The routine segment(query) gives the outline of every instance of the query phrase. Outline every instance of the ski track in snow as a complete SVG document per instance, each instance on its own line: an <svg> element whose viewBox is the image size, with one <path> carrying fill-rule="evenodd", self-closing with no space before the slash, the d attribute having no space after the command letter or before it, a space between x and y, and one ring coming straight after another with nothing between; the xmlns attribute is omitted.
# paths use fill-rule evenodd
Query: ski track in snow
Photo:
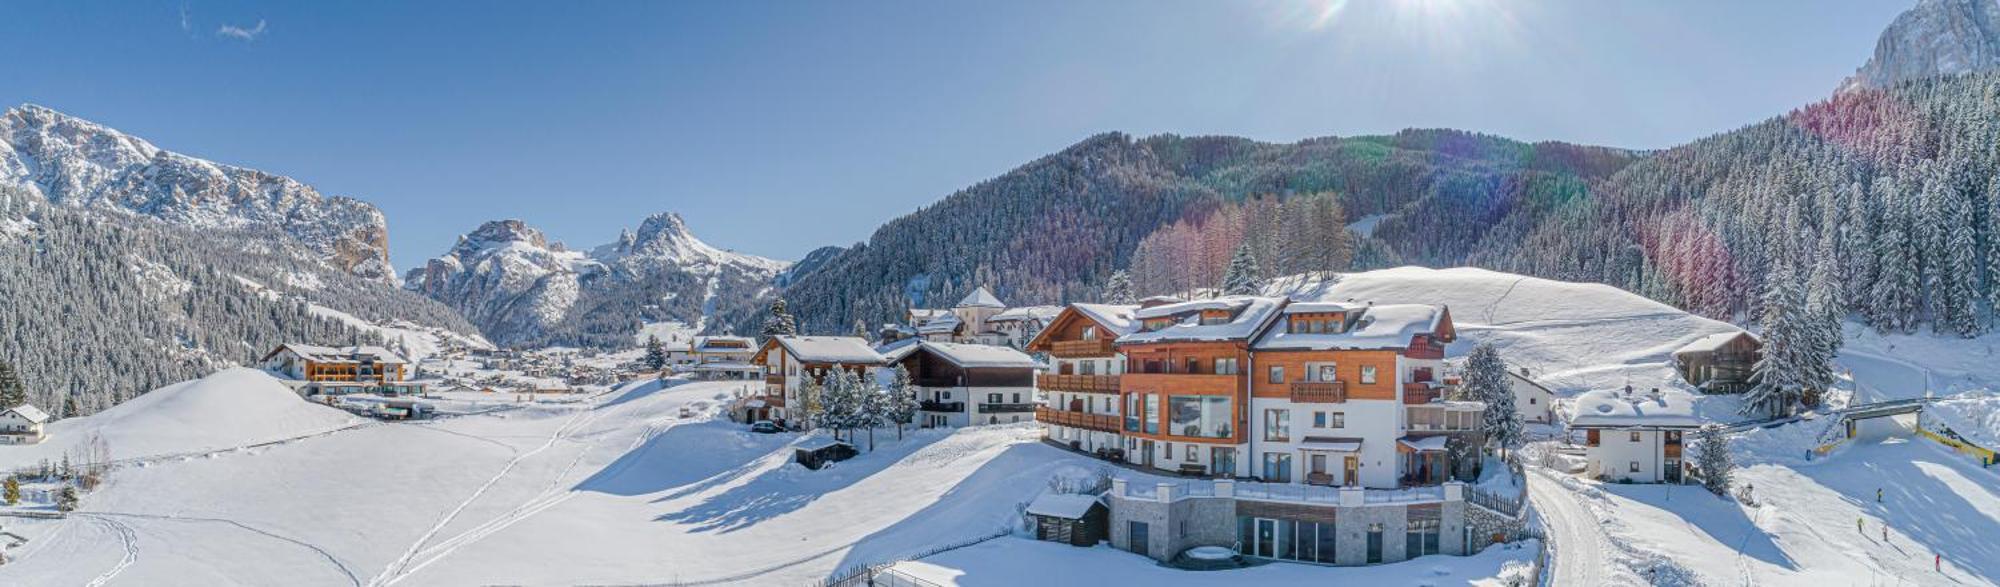
<svg viewBox="0 0 2000 587"><path fill-rule="evenodd" d="M1534 474L1542 477L1543 483L1529 483L1530 497L1536 511L1543 514L1542 518L1554 549L1548 585L1607 585L1604 570L1612 563L1608 559L1606 545L1607 538L1593 513L1553 477L1537 469Z"/></svg>
<svg viewBox="0 0 2000 587"><path fill-rule="evenodd" d="M415 541L400 557L369 582L370 586L383 586L395 583L408 576L413 570L408 568L414 558L421 554L423 547L455 520L463 511L506 477L522 462L558 444L579 428L594 419L596 412L595 406L574 415L550 435L543 444L532 450L516 455L492 477L476 489Z"/></svg>
<svg viewBox="0 0 2000 587"><path fill-rule="evenodd" d="M128 525L113 519L118 517L168 521L227 524L249 532L297 545L313 552L326 560L347 577L351 584L360 585L360 580L347 566L322 547L311 543L258 528L231 519L175 516L118 512L79 512L75 515L87 517L124 528L125 533L132 534L133 540L127 543L136 544L136 532ZM132 554L136 554L136 549L128 549Z"/></svg>
<svg viewBox="0 0 2000 587"><path fill-rule="evenodd" d="M88 587L101 587L115 578L136 562L138 554L136 534L130 526L119 521L101 517L93 517L92 519L101 523L119 536L124 553L120 560L110 569L102 573L85 585Z"/></svg>

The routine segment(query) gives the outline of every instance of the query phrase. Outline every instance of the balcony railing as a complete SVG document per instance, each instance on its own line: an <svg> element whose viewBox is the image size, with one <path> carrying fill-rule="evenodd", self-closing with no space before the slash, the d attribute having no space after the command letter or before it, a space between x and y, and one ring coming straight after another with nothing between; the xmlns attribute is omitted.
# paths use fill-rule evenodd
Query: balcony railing
<svg viewBox="0 0 2000 587"><path fill-rule="evenodd" d="M1050 355L1061 358L1082 357L1102 357L1114 355L1114 339L1098 339L1091 340L1054 341L1050 349Z"/></svg>
<svg viewBox="0 0 2000 587"><path fill-rule="evenodd" d="M961 401L934 401L926 400L920 402L919 410L929 412L938 412L957 413L965 411L965 403Z"/></svg>
<svg viewBox="0 0 2000 587"><path fill-rule="evenodd" d="M1120 377L1116 375L1078 375L1042 374L1037 377L1037 386L1043 390L1094 393L1120 393Z"/></svg>
<svg viewBox="0 0 2000 587"><path fill-rule="evenodd" d="M764 379L767 384L782 386L786 383L786 376L781 374L769 374L771 375L766 375Z"/></svg>
<svg viewBox="0 0 2000 587"><path fill-rule="evenodd" d="M1046 424L1057 425L1090 430L1115 433L1119 431L1119 418L1115 415L1087 413L1053 409L1046 407L1037 407L1035 411L1037 420Z"/></svg>
<svg viewBox="0 0 2000 587"><path fill-rule="evenodd" d="M1338 403L1345 402L1347 398L1344 381L1302 381L1290 383L1291 402L1300 403Z"/></svg>
<svg viewBox="0 0 2000 587"><path fill-rule="evenodd" d="M1404 388L1404 403L1414 405L1427 404L1442 398L1443 388L1433 386L1427 383L1405 383Z"/></svg>
<svg viewBox="0 0 2000 587"><path fill-rule="evenodd" d="M1034 412L1040 406L1032 403L979 403L979 413L1023 413Z"/></svg>

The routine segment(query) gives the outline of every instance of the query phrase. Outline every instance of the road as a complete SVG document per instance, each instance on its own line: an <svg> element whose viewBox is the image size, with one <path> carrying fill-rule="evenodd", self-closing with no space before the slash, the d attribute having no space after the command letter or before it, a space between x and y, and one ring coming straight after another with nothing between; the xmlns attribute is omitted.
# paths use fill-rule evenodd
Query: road
<svg viewBox="0 0 2000 587"><path fill-rule="evenodd" d="M1596 515L1573 493L1552 475L1531 466L1534 475L1542 477L1529 485L1530 500L1546 531L1551 548L1550 567L1545 574L1546 584L1562 586L1575 585L1606 585L1608 581L1606 570L1613 564L1609 559L1611 548Z"/></svg>

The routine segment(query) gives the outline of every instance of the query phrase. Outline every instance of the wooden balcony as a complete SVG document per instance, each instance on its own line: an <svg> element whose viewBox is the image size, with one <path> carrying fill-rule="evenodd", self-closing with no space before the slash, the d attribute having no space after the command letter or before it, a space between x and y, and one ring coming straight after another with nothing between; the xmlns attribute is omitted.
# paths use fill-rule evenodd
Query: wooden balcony
<svg viewBox="0 0 2000 587"><path fill-rule="evenodd" d="M1291 401L1297 403L1341 403L1346 401L1345 381L1322 382L1318 381L1302 381L1290 383Z"/></svg>
<svg viewBox="0 0 2000 587"><path fill-rule="evenodd" d="M1043 374L1037 376L1037 387L1043 390L1073 392L1118 394L1120 390L1120 377L1116 375L1073 375Z"/></svg>
<svg viewBox="0 0 2000 587"><path fill-rule="evenodd" d="M1041 408L1041 406L1031 403L978 403L978 411L985 414L1002 413L1029 413Z"/></svg>
<svg viewBox="0 0 2000 587"><path fill-rule="evenodd" d="M918 410L928 412L953 413L961 413L965 411L965 403L961 401L947 401L921 400Z"/></svg>
<svg viewBox="0 0 2000 587"><path fill-rule="evenodd" d="M1106 357L1114 354L1114 339L1097 339L1091 340L1056 341L1051 344L1050 351L1051 356L1062 358L1089 357Z"/></svg>
<svg viewBox="0 0 2000 587"><path fill-rule="evenodd" d="M1095 414L1053 409L1046 407L1038 407L1035 411L1037 421L1052 425L1057 425L1096 431L1119 433L1119 420L1118 416L1106 414Z"/></svg>
<svg viewBox="0 0 2000 587"><path fill-rule="evenodd" d="M1439 387L1434 387L1427 383L1405 383L1403 391L1403 403L1410 405L1417 405L1428 404L1442 398L1443 388Z"/></svg>
<svg viewBox="0 0 2000 587"><path fill-rule="evenodd" d="M785 385L786 381L786 376L782 374L767 374L764 379L768 385L775 385L781 387Z"/></svg>

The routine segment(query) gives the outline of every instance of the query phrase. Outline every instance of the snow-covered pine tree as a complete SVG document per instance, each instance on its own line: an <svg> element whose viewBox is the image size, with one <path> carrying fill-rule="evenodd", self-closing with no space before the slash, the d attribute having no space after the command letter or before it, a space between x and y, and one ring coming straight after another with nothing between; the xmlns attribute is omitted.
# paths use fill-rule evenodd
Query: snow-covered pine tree
<svg viewBox="0 0 2000 587"><path fill-rule="evenodd" d="M1902 195L1898 182L1888 177L1876 182L1876 193L1883 197L1881 204L1883 208L1876 240L1876 276L1869 299L1869 321L1880 333L1896 332L1907 333L1914 331L1917 316L1921 279L1909 234L1910 219L1908 198Z"/></svg>
<svg viewBox="0 0 2000 587"><path fill-rule="evenodd" d="M910 376L906 368L900 363L894 367L888 385L883 391L888 400L887 420L897 426L898 439L902 439L903 427L912 423L920 407L917 391L911 382Z"/></svg>
<svg viewBox="0 0 2000 587"><path fill-rule="evenodd" d="M1991 315L1995 321L2000 321L2000 179L1996 179L1992 184L1986 199L1987 209L1987 246L1985 254L1986 272L1986 295Z"/></svg>
<svg viewBox="0 0 2000 587"><path fill-rule="evenodd" d="M0 409L12 408L28 402L26 389L11 363L0 358Z"/></svg>
<svg viewBox="0 0 2000 587"><path fill-rule="evenodd" d="M1226 295L1258 295L1262 289L1258 279L1260 272L1256 261L1252 256L1248 242L1237 247L1228 265L1222 287Z"/></svg>
<svg viewBox="0 0 2000 587"><path fill-rule="evenodd" d="M1810 375L1815 369L1810 363L1818 356L1812 322L1806 314L1804 298L1788 260L1781 259L1773 264L1773 271L1766 279L1766 290L1762 301L1761 328L1763 355L1755 365L1751 377L1752 387L1745 393L1742 411L1746 414L1761 414L1774 417L1786 415L1807 395Z"/></svg>
<svg viewBox="0 0 2000 587"><path fill-rule="evenodd" d="M784 335L794 335L798 333L797 321L787 310L786 302L782 297L773 301L769 309L769 314L762 328L762 335L766 337Z"/></svg>
<svg viewBox="0 0 2000 587"><path fill-rule="evenodd" d="M1111 304L1137 304L1137 299L1134 293L1133 286L1130 275L1126 270L1121 269L1111 272L1104 289L1104 302Z"/></svg>
<svg viewBox="0 0 2000 587"><path fill-rule="evenodd" d="M1734 467L1728 445L1728 440L1721 426L1716 424L1707 424L1696 432L1695 444L1700 451L1697 462L1703 476L1703 487L1719 496L1727 494Z"/></svg>
<svg viewBox="0 0 2000 587"><path fill-rule="evenodd" d="M822 425L823 419L826 386L820 376L808 370L803 373L802 382L798 395L800 403L799 409L803 416L799 419L806 427L818 427Z"/></svg>
<svg viewBox="0 0 2000 587"><path fill-rule="evenodd" d="M892 408L892 401L879 384L873 374L859 376L857 381L858 385L859 404L855 420L856 426L868 432L868 449L871 453L874 448L874 430L886 424Z"/></svg>
<svg viewBox="0 0 2000 587"><path fill-rule="evenodd" d="M1485 403L1481 426L1488 445L1504 453L1520 446L1523 440L1522 421L1514 405L1512 389L1507 379L1507 366L1496 348L1490 343L1482 343L1475 347L1466 360L1462 391L1467 397Z"/></svg>
<svg viewBox="0 0 2000 587"><path fill-rule="evenodd" d="M80 499L77 490L74 485L64 484L58 492L55 504L58 511L67 512L75 511L79 504Z"/></svg>
<svg viewBox="0 0 2000 587"><path fill-rule="evenodd" d="M864 319L858 318L854 321L852 336L859 338L864 341L871 340L871 336Z"/></svg>
<svg viewBox="0 0 2000 587"><path fill-rule="evenodd" d="M1875 233L1874 199L1864 192L1856 182L1848 187L1846 216L1841 224L1838 232L1839 246L1844 252L1843 285L1843 300L1848 311L1868 315L1871 288L1876 278L1877 253L1873 240Z"/></svg>
<svg viewBox="0 0 2000 587"><path fill-rule="evenodd" d="M1817 258L1806 287L1804 316L1811 334L1811 347L1815 360L1808 362L1803 379L1811 393L1802 399L1809 408L1819 404L1818 393L1831 388L1836 378L1831 359L1837 355L1844 342L1843 324L1846 316L1840 305L1840 285L1836 282L1837 262L1834 257L1822 253Z"/></svg>
<svg viewBox="0 0 2000 587"><path fill-rule="evenodd" d="M1979 289L1979 273L1981 262L1975 228L1976 217L1970 201L1956 189L1947 189L1937 195L1944 200L1932 206L1938 211L1933 221L1942 249L1933 253L1938 267L1934 272L1937 281L1932 284L1932 321L1934 331L1952 333L1964 338L1971 338L1983 331L1978 311L1982 298Z"/></svg>
<svg viewBox="0 0 2000 587"><path fill-rule="evenodd" d="M662 344L657 335L649 335L646 345L646 353L644 357L644 363L649 370L658 371L665 369L668 362L668 356Z"/></svg>

